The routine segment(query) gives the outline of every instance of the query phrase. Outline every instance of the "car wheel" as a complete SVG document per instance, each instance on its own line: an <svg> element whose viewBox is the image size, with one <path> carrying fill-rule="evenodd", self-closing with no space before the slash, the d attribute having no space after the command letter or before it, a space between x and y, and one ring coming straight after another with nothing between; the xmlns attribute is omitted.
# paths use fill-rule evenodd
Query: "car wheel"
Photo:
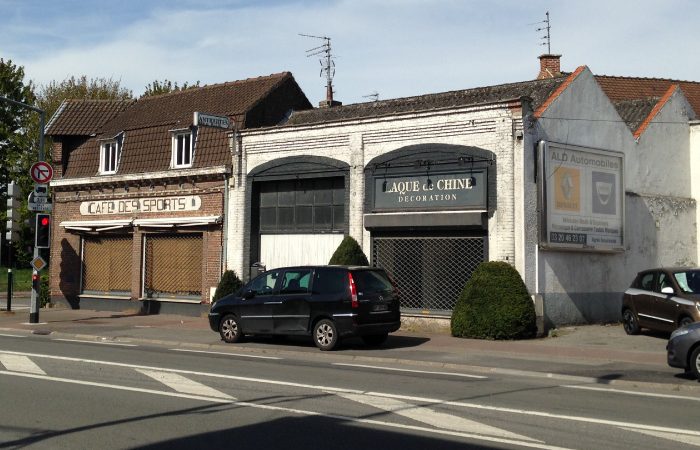
<svg viewBox="0 0 700 450"><path fill-rule="evenodd" d="M684 327L693 323L694 322L693 319L687 316L685 316L681 318L679 322L679 327Z"/></svg>
<svg viewBox="0 0 700 450"><path fill-rule="evenodd" d="M382 334L362 336L362 339L366 345L371 346L378 346L384 343L388 337L388 333L382 333Z"/></svg>
<svg viewBox="0 0 700 450"><path fill-rule="evenodd" d="M690 370L694 375L699 382L700 380L700 346L698 346L693 351L689 361L690 365Z"/></svg>
<svg viewBox="0 0 700 450"><path fill-rule="evenodd" d="M633 312L629 309L625 309L623 312L622 319L623 325L625 332L629 335L635 335L639 333L640 329L637 319Z"/></svg>
<svg viewBox="0 0 700 450"><path fill-rule="evenodd" d="M225 316L224 316L219 325L219 330L222 340L228 343L232 343L239 342L242 336L241 330L236 316L230 314Z"/></svg>
<svg viewBox="0 0 700 450"><path fill-rule="evenodd" d="M336 326L334 322L327 319L322 319L315 324L313 331L313 337L315 345L322 351L328 351L334 349L338 342L338 335Z"/></svg>

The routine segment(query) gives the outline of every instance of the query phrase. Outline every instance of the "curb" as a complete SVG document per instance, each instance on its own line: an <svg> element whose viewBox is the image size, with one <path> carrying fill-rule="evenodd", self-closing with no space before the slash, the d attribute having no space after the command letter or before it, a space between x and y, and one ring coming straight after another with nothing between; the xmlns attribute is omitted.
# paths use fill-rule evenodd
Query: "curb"
<svg viewBox="0 0 700 450"><path fill-rule="evenodd" d="M549 372L532 371L432 361L355 355L329 354L325 352L318 354L307 352L273 349L253 349L236 345L209 344L151 339L108 337L96 335L66 333L47 330L30 330L11 328L0 328L0 332L8 332L21 333L27 335L49 335L61 338L70 338L88 341L153 345L174 348L216 351L222 354L231 353L271 356L284 356L292 358L298 358L318 360L325 362L345 362L349 361L369 363L397 364L407 366L413 366L490 374L526 377L560 381L572 383L633 388L643 387L651 389L678 392L700 393L700 382L694 384L666 383L624 380L602 380L598 378L571 375Z"/></svg>

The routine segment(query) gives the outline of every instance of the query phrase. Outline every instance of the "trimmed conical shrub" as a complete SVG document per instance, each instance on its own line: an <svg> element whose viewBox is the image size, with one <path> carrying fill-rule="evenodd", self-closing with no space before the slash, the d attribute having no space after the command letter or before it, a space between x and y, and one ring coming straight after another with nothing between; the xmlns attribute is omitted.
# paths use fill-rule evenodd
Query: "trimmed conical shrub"
<svg viewBox="0 0 700 450"><path fill-rule="evenodd" d="M519 273L508 262L482 262L476 269L465 286L454 308L451 321L451 331L453 336L458 337L488 339L522 339L534 337L536 333L536 316L533 302Z"/></svg>
<svg viewBox="0 0 700 450"><path fill-rule="evenodd" d="M224 272L215 292L215 294L212 300L215 301L229 294L236 292L242 285L241 281L233 270L228 270Z"/></svg>
<svg viewBox="0 0 700 450"><path fill-rule="evenodd" d="M368 266L369 264L368 260L356 240L350 236L345 236L345 237L332 256L329 262L330 265L347 265Z"/></svg>

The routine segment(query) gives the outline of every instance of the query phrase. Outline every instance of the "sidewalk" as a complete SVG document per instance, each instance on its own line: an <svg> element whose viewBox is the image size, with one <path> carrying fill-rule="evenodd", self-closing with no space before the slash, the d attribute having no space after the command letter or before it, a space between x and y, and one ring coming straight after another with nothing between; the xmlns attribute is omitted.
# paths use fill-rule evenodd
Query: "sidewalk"
<svg viewBox="0 0 700 450"><path fill-rule="evenodd" d="M572 381L623 385L644 382L680 390L700 390L700 383L683 376L681 371L667 366L665 347L668 336L655 334L626 335L620 325L588 325L554 330L552 337L521 341L491 341L457 338L444 334L399 331L393 334L381 348L368 348L358 339L345 340L337 352L319 352L308 338L295 337L281 340L257 336L235 345L225 344L209 327L207 318L170 315L133 315L104 311L76 310L53 308L40 310L40 324L28 324L28 314L24 311L14 313L0 312L0 332L14 332L75 339L132 343L209 351L277 355L290 358L301 358L322 361L382 364L398 364L434 368L428 370L447 369L557 378Z"/></svg>

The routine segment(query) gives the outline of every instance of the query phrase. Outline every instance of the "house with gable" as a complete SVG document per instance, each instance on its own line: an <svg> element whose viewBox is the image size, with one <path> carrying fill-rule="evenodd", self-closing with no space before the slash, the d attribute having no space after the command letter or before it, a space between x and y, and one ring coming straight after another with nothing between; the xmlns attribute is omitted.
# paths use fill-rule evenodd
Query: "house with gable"
<svg viewBox="0 0 700 450"><path fill-rule="evenodd" d="M199 315L199 305L208 303L225 267L227 222L244 211L229 210L229 186L238 183L233 154L236 150L230 137L231 131L274 125L287 118L292 110L311 108L310 104L290 73L285 73L195 88L124 102L80 100L66 100L48 123L46 134L53 139L52 157L56 174L51 184L54 205L51 254L51 295L53 300L65 301L74 307L123 310L136 309L152 312L186 309Z"/></svg>
<svg viewBox="0 0 700 450"><path fill-rule="evenodd" d="M474 268L484 260L511 262L523 276L545 326L619 320L622 293L638 271L652 266L698 264L697 184L692 175L698 167L697 91L700 83L598 76L584 65L571 73L561 73L558 55L542 55L537 80L412 97L296 111L285 124L234 133L239 146L240 183L230 188L230 208L248 211L228 226L228 265L245 275L253 263L271 268L295 264L325 264L345 233L358 240L373 265L385 267L400 286L404 318L446 318Z"/></svg>

